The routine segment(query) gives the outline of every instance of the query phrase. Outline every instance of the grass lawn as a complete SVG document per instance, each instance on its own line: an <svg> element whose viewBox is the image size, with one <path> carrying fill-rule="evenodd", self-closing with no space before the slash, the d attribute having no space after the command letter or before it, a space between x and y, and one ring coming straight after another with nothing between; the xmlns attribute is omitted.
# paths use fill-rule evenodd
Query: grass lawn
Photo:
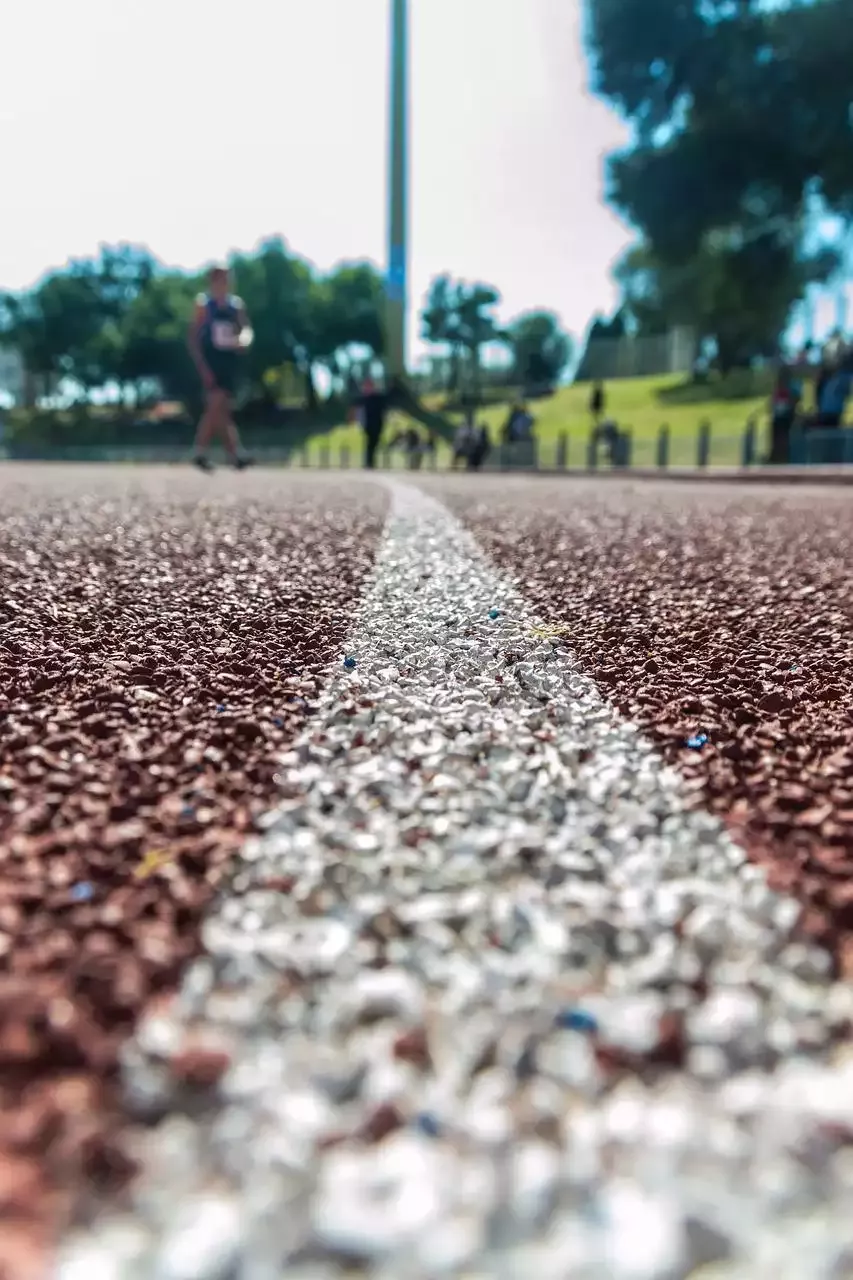
<svg viewBox="0 0 853 1280"><path fill-rule="evenodd" d="M632 428L633 446L632 463L637 466L655 466L657 436L663 423L670 427L670 466L687 466L696 464L697 432L703 420L711 425L710 465L735 465L740 462L743 432L748 420L754 416L758 423L757 454L760 459L765 448L766 410L769 383L765 374L740 373L706 385L686 384L680 375L614 380L606 385L607 417L613 417L622 428ZM566 434L569 466L585 466L590 426L588 407L590 384L560 388L552 397L529 403L539 447L540 466L555 465L559 438ZM316 463L322 448L329 448L332 465L338 461L341 448L349 448L351 465L359 460L363 446L359 427L345 424L311 437L308 456ZM500 429L509 411L508 400L482 409L476 417L488 424L494 444L498 442ZM408 423L404 415L394 414L389 421L388 436ZM449 460L450 449L442 443L439 448L439 466ZM430 408L441 408L442 396L428 399ZM454 423L460 420L460 414L447 414ZM395 458L395 465L403 466L403 458Z"/></svg>

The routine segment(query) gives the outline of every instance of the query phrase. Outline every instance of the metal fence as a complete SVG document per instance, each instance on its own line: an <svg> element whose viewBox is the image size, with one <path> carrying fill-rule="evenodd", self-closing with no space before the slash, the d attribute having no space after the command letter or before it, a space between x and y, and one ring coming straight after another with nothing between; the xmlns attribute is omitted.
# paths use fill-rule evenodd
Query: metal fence
<svg viewBox="0 0 853 1280"><path fill-rule="evenodd" d="M796 430L791 434L790 459L791 465L803 466L816 465L828 466L853 464L853 428Z"/></svg>
<svg viewBox="0 0 853 1280"><path fill-rule="evenodd" d="M719 467L747 468L764 463L765 438L756 423L748 423L741 433L714 433L710 422L703 422L692 436L673 432L663 424L655 437L644 434L636 439L630 427L608 435L593 431L586 437L565 432L546 440L501 444L493 447L482 466L483 471L561 471L703 469ZM189 452L185 445L147 445L138 443L121 446L66 446L22 448L19 443L7 449L6 457L11 460L67 463L109 463L174 465L187 463ZM283 443L253 445L252 454L259 465L319 469L346 469L363 467L363 451L347 444L335 445L317 438L294 448ZM789 460L791 466L853 465L853 428L829 430L798 430L792 433ZM434 450L423 450L412 456L397 448L381 447L376 462L385 470L446 470L466 465L455 460L451 446L442 440Z"/></svg>

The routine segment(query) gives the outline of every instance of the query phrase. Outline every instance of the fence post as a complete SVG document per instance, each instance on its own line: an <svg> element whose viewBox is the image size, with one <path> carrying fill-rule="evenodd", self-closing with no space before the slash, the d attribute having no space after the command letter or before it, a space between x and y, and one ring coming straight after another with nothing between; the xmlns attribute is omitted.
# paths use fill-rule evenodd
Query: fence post
<svg viewBox="0 0 853 1280"><path fill-rule="evenodd" d="M561 432L558 440L556 462L557 469L561 470L565 470L567 466L568 450L568 440L566 432Z"/></svg>
<svg viewBox="0 0 853 1280"><path fill-rule="evenodd" d="M633 442L633 428L629 426L625 428L621 434L620 465L626 468L630 468L632 464Z"/></svg>
<svg viewBox="0 0 853 1280"><path fill-rule="evenodd" d="M340 450L340 458L339 465L341 469L349 469L350 463L350 452L348 446L342 446Z"/></svg>
<svg viewBox="0 0 853 1280"><path fill-rule="evenodd" d="M699 424L697 443L697 466L701 469L707 468L710 456L711 424L706 420Z"/></svg>
<svg viewBox="0 0 853 1280"><path fill-rule="evenodd" d="M755 443L756 429L754 420L750 419L747 423L744 432L742 444L742 467L748 468L754 465L755 457Z"/></svg>
<svg viewBox="0 0 853 1280"><path fill-rule="evenodd" d="M668 424L663 424L659 430L657 444L657 467L661 469L666 469L669 465L670 441L670 429Z"/></svg>
<svg viewBox="0 0 853 1280"><path fill-rule="evenodd" d="M594 428L590 434L587 449L587 470L596 470L598 459L598 438L596 430Z"/></svg>

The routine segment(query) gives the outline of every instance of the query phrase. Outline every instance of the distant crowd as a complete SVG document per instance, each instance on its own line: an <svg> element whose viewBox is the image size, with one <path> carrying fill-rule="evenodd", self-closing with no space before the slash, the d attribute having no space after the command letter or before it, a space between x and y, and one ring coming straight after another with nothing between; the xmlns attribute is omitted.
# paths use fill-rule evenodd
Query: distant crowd
<svg viewBox="0 0 853 1280"><path fill-rule="evenodd" d="M778 360L768 407L770 426L770 446L766 462L784 464L790 460L791 436L795 428L832 430L842 427L853 390L853 343L837 334L820 350L810 343L795 358ZM486 423L477 420L476 409L468 407L453 439L453 467L480 471L496 445L513 445L517 462L527 446L533 453L535 421L524 402L518 402L511 409L499 433L499 440L493 441ZM366 466L374 467L386 417L396 398L368 378L353 397L353 419L360 421L366 434ZM623 434L615 420L607 415L607 395L604 383L597 382L592 386L588 405L594 439L608 450L614 463L619 460ZM388 440L389 447L404 450L411 469L419 469L426 458L435 457L437 443L434 433L422 433L412 425ZM813 392L807 396L809 384Z"/></svg>
<svg viewBox="0 0 853 1280"><path fill-rule="evenodd" d="M454 439L453 465L454 469L464 464L469 470L479 470L491 452L493 444L487 425L483 423L476 423L474 410L468 409ZM506 445L533 445L534 419L522 401L512 407L501 429L500 443Z"/></svg>
<svg viewBox="0 0 853 1280"><path fill-rule="evenodd" d="M769 462L777 464L789 462L791 433L795 428L833 430L843 426L853 387L853 344L838 333L820 351L810 342L795 360L782 360L778 365L769 408L771 435ZM811 381L813 391L811 405L806 408L806 387Z"/></svg>

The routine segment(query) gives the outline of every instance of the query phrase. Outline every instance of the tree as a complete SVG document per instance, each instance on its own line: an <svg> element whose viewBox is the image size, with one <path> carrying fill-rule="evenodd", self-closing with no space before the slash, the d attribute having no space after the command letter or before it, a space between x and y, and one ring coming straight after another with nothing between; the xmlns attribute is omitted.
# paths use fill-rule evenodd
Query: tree
<svg viewBox="0 0 853 1280"><path fill-rule="evenodd" d="M153 278L155 263L146 250L128 245L102 248L97 258L71 261L64 269L47 274L33 289L5 297L2 328L5 341L18 347L28 373L44 381L64 380L75 385L83 395L108 383L124 381L122 324L134 303Z"/></svg>
<svg viewBox="0 0 853 1280"><path fill-rule="evenodd" d="M849 215L853 204L849 78L853 38L844 0L795 0L775 5L743 0L589 0L590 32L595 88L627 117L634 131L633 144L610 159L610 194L614 203L639 230L659 269L673 275L707 328L710 316L720 345L730 353L766 344L778 335L816 264L806 261L802 245L815 202ZM752 314L747 324L733 313L746 307ZM765 303L755 293L767 292Z"/></svg>
<svg viewBox="0 0 853 1280"><path fill-rule="evenodd" d="M152 388L169 398L198 409L201 396L197 373L187 346L187 334L195 296L198 292L199 281L178 272L164 272L154 276L132 302L121 324L121 370L123 380L136 386L138 400L144 397L146 389Z"/></svg>
<svg viewBox="0 0 853 1280"><path fill-rule="evenodd" d="M556 384L571 359L572 351L571 339L562 331L558 317L549 311L532 311L519 316L509 327L508 340L512 350L515 379L527 386L552 386Z"/></svg>
<svg viewBox="0 0 853 1280"><path fill-rule="evenodd" d="M335 375L347 367L347 353L354 347L365 347L378 356L383 348L382 306L384 289L378 271L367 263L343 263L325 276L319 276L306 261L292 254L280 237L264 240L254 254L236 256L232 261L236 289L247 305L256 337L247 355L247 369L255 396L267 399L278 381L278 372L292 365L303 375L311 408L317 403L317 394L314 376L316 365L324 365Z"/></svg>
<svg viewBox="0 0 853 1280"><path fill-rule="evenodd" d="M493 309L500 303L501 294L493 286L477 283L472 285L462 284L457 289L457 320L459 340L469 357L472 387L475 395L479 393L480 380L481 350L485 346L506 340L506 335L500 328Z"/></svg>
<svg viewBox="0 0 853 1280"><path fill-rule="evenodd" d="M244 301L252 321L255 341L246 356L245 369L255 396L266 399L269 382L264 380L266 372L292 362L304 374L312 406L316 401L316 391L311 374L317 346L317 284L311 267L303 260L291 254L283 239L275 237L262 242L254 254L236 255L231 262L236 291Z"/></svg>
<svg viewBox="0 0 853 1280"><path fill-rule="evenodd" d="M708 236L699 250L687 263L674 265L659 257L646 242L629 250L616 269L615 275L622 288L626 311L630 314L638 336L664 333L677 324L693 326L700 341L710 340L716 348L719 367L725 371L761 356L773 356L792 307L809 283L828 278L835 266L835 256L825 250L809 257L776 232L769 231L743 239Z"/></svg>
<svg viewBox="0 0 853 1280"><path fill-rule="evenodd" d="M100 335L102 315L97 284L88 265L75 263L67 272L49 274L33 290L16 295L7 295L4 300L4 341L18 347L27 373L43 380L70 379L85 390L98 382L100 375L97 358L97 341Z"/></svg>
<svg viewBox="0 0 853 1280"><path fill-rule="evenodd" d="M590 0L589 13L594 88L632 122L638 143L628 151L652 162L660 151L670 158L679 153L696 164L702 145L712 144L714 168L726 157L715 178L723 180L717 196L723 205L762 189L766 195L798 199L804 184L832 173L833 181L824 193L831 202L850 195L853 176L840 173L851 144L849 74L853 45L846 0L790 0L772 5L753 0ZM707 216L702 208L695 210L700 220Z"/></svg>
<svg viewBox="0 0 853 1280"><path fill-rule="evenodd" d="M458 330L457 301L457 287L449 275L441 275L433 280L421 315L423 339L430 344L449 347L450 356L450 372L448 391L458 390L462 347Z"/></svg>
<svg viewBox="0 0 853 1280"><path fill-rule="evenodd" d="M316 357L343 386L347 385L359 356L366 351L371 359L380 358L384 350L384 285L379 273L370 263L342 263L319 282L315 301L317 334L315 342Z"/></svg>
<svg viewBox="0 0 853 1280"><path fill-rule="evenodd" d="M166 269L142 247L120 245L102 248L97 257L73 262L46 275L31 289L0 297L0 342L18 348L29 375L80 398L117 390L126 403L161 394L196 409L201 395L200 382L187 348L187 334L194 298L206 285L200 273ZM339 383L346 384L360 360L380 358L384 348L384 286L378 270L368 262L343 262L324 275L293 253L280 236L261 241L254 252L235 254L231 261L235 291L245 300L256 338L246 354L243 367L252 399L259 405L275 405L282 387L304 382L310 407L318 401L314 376L323 365ZM476 371L482 346L500 334L493 312L500 295L487 286L448 282L451 316L445 331L459 357L467 352Z"/></svg>
<svg viewBox="0 0 853 1280"><path fill-rule="evenodd" d="M479 388L480 359L483 346L498 341L506 341L506 336L499 327L494 311L500 300L500 292L491 285L455 281L447 274L433 280L422 314L422 335L427 342L448 347L450 354L450 390L459 390L463 355L468 356L472 386L476 394Z"/></svg>

